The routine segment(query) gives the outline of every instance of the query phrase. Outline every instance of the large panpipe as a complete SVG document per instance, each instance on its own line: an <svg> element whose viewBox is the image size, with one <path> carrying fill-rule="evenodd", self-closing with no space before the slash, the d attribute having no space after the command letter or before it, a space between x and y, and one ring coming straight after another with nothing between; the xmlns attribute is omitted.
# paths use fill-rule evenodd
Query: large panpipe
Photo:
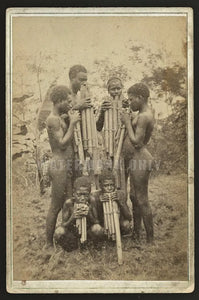
<svg viewBox="0 0 199 300"><path fill-rule="evenodd" d="M85 155L88 155L92 160L94 175L98 175L99 174L98 165L99 155L98 142L98 138L95 118L93 106L82 111L82 134L83 148L85 152ZM80 91L81 99L87 98L91 97L90 96L89 90L87 85L82 85Z"/></svg>
<svg viewBox="0 0 199 300"><path fill-rule="evenodd" d="M121 158L121 154L125 133L125 126L121 124L120 117L120 113L122 110L122 101L119 96L116 96L112 101L112 108L105 111L104 126L104 143L105 149L107 156L108 159L111 158L113 162L113 170L115 175L116 181L116 185L118 189L124 189L125 191L125 176L124 163L122 159Z"/></svg>
<svg viewBox="0 0 199 300"><path fill-rule="evenodd" d="M118 264L122 264L123 263L122 254L122 248L121 237L120 226L119 217L120 213L117 202L116 203L117 192L114 192L110 193L105 193L101 196L100 200L102 201L104 217L104 224L105 234L107 234L108 238L114 240L116 240L117 252L118 260Z"/></svg>
<svg viewBox="0 0 199 300"><path fill-rule="evenodd" d="M83 167L83 175L90 174L89 168L91 168L93 175L99 175L99 170L98 165L99 159L98 138L95 118L94 111L93 107L84 109L81 113L81 122L78 122L75 129L75 143L77 147L78 156L79 156L80 163ZM81 99L89 98L90 94L87 85L82 85L80 91L80 95ZM90 161L90 167L87 162Z"/></svg>
<svg viewBox="0 0 199 300"><path fill-rule="evenodd" d="M117 141L118 132L120 129L121 124L120 119L120 115L119 115L122 108L122 103L118 95L112 101L112 108L109 109L105 111L104 126L104 130L105 140L104 145L105 143L105 150L107 154L107 157L114 157L115 151L116 151Z"/></svg>

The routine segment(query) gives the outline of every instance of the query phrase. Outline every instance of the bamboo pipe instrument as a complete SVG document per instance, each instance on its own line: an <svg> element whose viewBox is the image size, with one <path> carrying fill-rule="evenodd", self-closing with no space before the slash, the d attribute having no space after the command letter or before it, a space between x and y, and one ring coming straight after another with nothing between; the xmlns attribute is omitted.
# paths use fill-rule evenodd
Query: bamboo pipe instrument
<svg viewBox="0 0 199 300"><path fill-rule="evenodd" d="M84 163L84 153L82 143L81 130L80 126L80 122L78 122L75 127L74 134L75 141L78 151L78 152L80 163L81 164L83 165Z"/></svg>
<svg viewBox="0 0 199 300"><path fill-rule="evenodd" d="M84 150L87 150L88 148L88 129L87 116L88 112L87 114L87 109L84 109L82 112L82 126L83 142ZM80 91L81 99L85 99L87 95L87 88L85 84L83 85L81 85Z"/></svg>
<svg viewBox="0 0 199 300"><path fill-rule="evenodd" d="M108 202L109 206L110 213L111 229L111 234L112 240L115 240L115 229L114 222L113 213L112 198L112 193L110 193L108 194L109 200Z"/></svg>
<svg viewBox="0 0 199 300"><path fill-rule="evenodd" d="M115 177L116 183L117 190L118 189L122 188L121 187L121 179L119 170L114 170Z"/></svg>
<svg viewBox="0 0 199 300"><path fill-rule="evenodd" d="M91 156L92 154L92 138L91 123L91 108L87 108L86 111L87 128L88 136L88 152Z"/></svg>
<svg viewBox="0 0 199 300"><path fill-rule="evenodd" d="M117 114L118 124L118 128L121 124L120 117L120 113L122 109L122 102L120 98L118 98L117 105Z"/></svg>
<svg viewBox="0 0 199 300"><path fill-rule="evenodd" d="M91 126L92 142L92 153L93 165L94 175L98 175L99 174L98 169L98 158L99 160L98 153L98 139L97 134L96 123L94 115L93 106L91 109Z"/></svg>
<svg viewBox="0 0 199 300"><path fill-rule="evenodd" d="M118 125L117 114L117 98L115 98L113 102L113 149L115 153L116 143L116 134Z"/></svg>
<svg viewBox="0 0 199 300"><path fill-rule="evenodd" d="M109 230L108 231L110 237L112 235L112 231L111 222L110 215L111 213L109 203L108 201L105 202L107 214L108 228Z"/></svg>
<svg viewBox="0 0 199 300"><path fill-rule="evenodd" d="M114 164L114 169L117 170L118 168L120 158L122 147L125 134L125 127L126 126L122 125L121 131L118 144L117 150L115 155Z"/></svg>
<svg viewBox="0 0 199 300"><path fill-rule="evenodd" d="M82 233L81 219L79 218L77 219L76 220L76 227L78 228L78 232L80 236Z"/></svg>
<svg viewBox="0 0 199 300"><path fill-rule="evenodd" d="M113 113L112 109L109 109L108 111L109 121L108 119L109 125L109 153L110 157L113 157Z"/></svg>
<svg viewBox="0 0 199 300"><path fill-rule="evenodd" d="M103 202L103 206L104 220L104 226L105 232L107 235L108 231L108 226L107 213L106 204L107 203Z"/></svg>
<svg viewBox="0 0 199 300"><path fill-rule="evenodd" d="M85 216L80 219L81 223L81 226L82 230L81 235L80 242L83 243L87 240L87 234L86 221L86 217Z"/></svg>
<svg viewBox="0 0 199 300"><path fill-rule="evenodd" d="M84 150L87 150L88 148L88 139L87 126L86 117L86 113L84 109L82 112L82 128L83 142L83 146Z"/></svg>
<svg viewBox="0 0 199 300"><path fill-rule="evenodd" d="M109 120L108 122L109 118L109 113L107 109L105 112L104 124L105 140L105 150L108 154L109 150L109 145L108 147L109 143Z"/></svg>
<svg viewBox="0 0 199 300"><path fill-rule="evenodd" d="M121 265L123 264L122 251L121 233L120 230L119 215L119 211L117 202L115 201L113 201L113 213L115 229L116 237L117 254L118 258L118 264Z"/></svg>

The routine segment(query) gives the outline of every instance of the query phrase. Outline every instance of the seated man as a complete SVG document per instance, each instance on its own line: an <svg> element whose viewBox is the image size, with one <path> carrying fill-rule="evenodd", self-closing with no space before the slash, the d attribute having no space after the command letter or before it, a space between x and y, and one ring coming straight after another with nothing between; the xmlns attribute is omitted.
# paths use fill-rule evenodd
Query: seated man
<svg viewBox="0 0 199 300"><path fill-rule="evenodd" d="M100 226L95 209L95 200L91 194L91 187L90 178L87 176L83 176L76 179L74 185L74 189L73 198L66 200L63 207L62 218L62 222L61 226L56 229L54 237L56 243L62 246L63 249L67 251L71 251L78 248L78 240L79 238L78 229L76 225L76 220L82 217L82 213L77 204L83 204L83 211L84 209L83 215L86 216L86 221L87 233L88 239L99 240L103 238L103 228Z"/></svg>

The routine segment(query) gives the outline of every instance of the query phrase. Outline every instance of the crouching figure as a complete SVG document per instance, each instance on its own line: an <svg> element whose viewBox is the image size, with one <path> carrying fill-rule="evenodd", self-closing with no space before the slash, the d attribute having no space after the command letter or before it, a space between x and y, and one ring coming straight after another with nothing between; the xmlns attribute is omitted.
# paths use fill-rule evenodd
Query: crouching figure
<svg viewBox="0 0 199 300"><path fill-rule="evenodd" d="M104 234L103 229L100 225L97 216L95 199L91 193L91 184L89 176L83 176L76 179L74 185L74 190L72 198L66 200L63 206L62 215L62 224L56 229L54 237L55 243L60 245L64 250L69 251L74 250L78 248L79 243L84 244L88 239L97 240L103 239Z"/></svg>

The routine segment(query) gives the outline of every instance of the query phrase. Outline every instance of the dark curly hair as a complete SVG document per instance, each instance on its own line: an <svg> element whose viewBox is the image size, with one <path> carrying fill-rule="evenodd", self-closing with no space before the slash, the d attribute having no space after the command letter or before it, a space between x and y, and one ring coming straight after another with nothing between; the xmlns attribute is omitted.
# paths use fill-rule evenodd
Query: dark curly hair
<svg viewBox="0 0 199 300"><path fill-rule="evenodd" d="M100 186L101 184L102 186L105 180L112 180L115 184L115 177L112 171L110 170L103 170L102 174L100 174L99 179Z"/></svg>
<svg viewBox="0 0 199 300"><path fill-rule="evenodd" d="M127 93L129 94L130 93L136 96L141 96L147 100L150 95L150 92L148 88L145 84L141 83L138 83L133 85L128 89Z"/></svg>
<svg viewBox="0 0 199 300"><path fill-rule="evenodd" d="M67 86L61 85L60 85L53 87L53 89L51 91L50 96L50 100L55 104L61 100L66 99L68 98L68 94L72 92L70 90Z"/></svg>
<svg viewBox="0 0 199 300"><path fill-rule="evenodd" d="M107 82L107 87L109 90L109 87L112 81L120 81L121 85L123 86L122 82L120 78L116 76L114 76L110 78L109 79Z"/></svg>
<svg viewBox="0 0 199 300"><path fill-rule="evenodd" d="M71 67L69 71L69 79L71 80L76 77L76 75L80 72L88 73L87 72L87 71L85 67L81 65L75 65Z"/></svg>
<svg viewBox="0 0 199 300"><path fill-rule="evenodd" d="M74 184L74 188L75 190L79 188L80 187L85 187L89 189L90 192L91 188L91 181L89 176L81 176L83 177L79 177L75 180Z"/></svg>

